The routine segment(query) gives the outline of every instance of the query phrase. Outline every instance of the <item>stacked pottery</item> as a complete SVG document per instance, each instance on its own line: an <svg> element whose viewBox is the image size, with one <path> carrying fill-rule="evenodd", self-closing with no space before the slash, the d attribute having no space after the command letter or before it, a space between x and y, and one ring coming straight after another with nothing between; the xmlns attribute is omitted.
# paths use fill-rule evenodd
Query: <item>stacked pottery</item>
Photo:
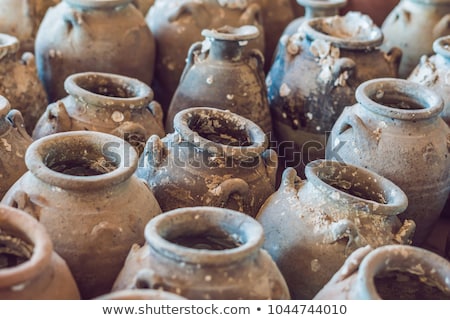
<svg viewBox="0 0 450 320"><path fill-rule="evenodd" d="M403 51L403 55L399 69L399 76L406 79L417 65L422 55L429 55L433 54L433 43L435 39L450 34L450 0L401 0L400 2L388 16L382 25L382 29L385 36L385 41L384 45L387 49L392 46L399 46Z"/></svg>
<svg viewBox="0 0 450 320"><path fill-rule="evenodd" d="M9 100L14 107L21 111L24 117L26 130L31 133L37 120L45 109L47 102L46 94L44 88L39 80L33 54L28 52L19 57L18 53L20 44L17 38L9 35L0 33L0 94Z"/></svg>
<svg viewBox="0 0 450 320"><path fill-rule="evenodd" d="M258 213L257 220L262 224L265 234L264 247L276 262L288 284L293 299L312 299L342 265L347 257L356 249L368 245L375 247L396 243L405 244L410 242L415 227L413 221L406 221L402 224L396 216L407 208L407 199L402 190L388 180L367 169L334 161L317 160L307 164L305 171L307 181L300 180L293 168L288 168L284 172L280 189L269 198Z"/></svg>
<svg viewBox="0 0 450 320"><path fill-rule="evenodd" d="M53 102L65 96L64 81L68 76L75 73L92 71L113 73L136 78L150 86L153 79L155 56L155 45L153 36L146 24L143 16L135 6L131 4L131 0L64 0L60 4L48 10L39 28L36 39L35 51L39 76L43 83L50 101Z"/></svg>
<svg viewBox="0 0 450 320"><path fill-rule="evenodd" d="M64 86L69 95L55 103L50 104L39 120L33 132L33 138L36 139L59 132L83 130L87 130L108 133L121 137L135 147L137 151L141 154L148 138L154 134L161 137L165 136L163 125L163 114L160 105L153 100L153 91L149 86L139 80L119 75L95 72L85 72L71 75L65 81Z"/></svg>
<svg viewBox="0 0 450 320"><path fill-rule="evenodd" d="M46 229L54 245L55 250L68 264L78 285L82 298L92 298L109 292L124 262L130 247L136 243L144 243L143 233L145 224L152 218L161 212L160 208L149 188L133 174L138 164L138 156L134 149L121 139L111 135L95 132L77 131L50 135L32 143L27 151L25 159L29 171L13 185L1 202L20 209L36 218Z"/></svg>
<svg viewBox="0 0 450 320"><path fill-rule="evenodd" d="M53 251L52 243L44 227L33 218L24 212L4 205L0 205L0 300L10 299L19 300L63 299L67 300L80 298L77 286L71 273L65 261Z"/></svg>
<svg viewBox="0 0 450 320"><path fill-rule="evenodd" d="M209 206L229 208L255 216L262 204L275 190L275 176L277 168L277 156L275 152L267 149L267 138L263 131L255 124L249 120L231 112L213 108L197 108L187 109L178 113L174 120L175 132L162 139L154 135L149 140L142 156L142 162L137 171L137 175L147 181L164 212L177 208L197 206Z"/></svg>
<svg viewBox="0 0 450 320"><path fill-rule="evenodd" d="M286 283L274 262L267 253L261 249L263 242L263 229L255 220L244 214L232 210L207 207L195 207L173 210L151 220L145 228L146 245L142 247L134 246L131 251L123 268L114 285L113 291L129 288L139 288L160 289L180 295L189 299L253 299L290 299L289 292Z"/></svg>
<svg viewBox="0 0 450 320"><path fill-rule="evenodd" d="M177 89L172 99L166 118L166 129L169 133L173 129L172 125L175 115L180 111L192 106L205 107L216 106L240 115L252 121L262 128L265 133L269 133L272 128L271 119L263 69L264 63L264 58L261 52L255 49L244 55L245 44L250 40L255 39L260 35L257 28L253 26L244 26L236 28L226 26L215 30L203 30L202 34L206 39L203 43L199 42L192 45L189 51L186 66Z"/></svg>
<svg viewBox="0 0 450 320"><path fill-rule="evenodd" d="M409 202L407 210L398 217L411 219L416 222L417 228L414 240L416 244L422 243L439 217L450 191L450 129L439 116L443 108L443 101L438 94L424 86L407 80L387 78L370 80L362 84L356 91L357 104L346 108L333 127L327 148L327 159L334 159L366 167L393 181L407 194Z"/></svg>

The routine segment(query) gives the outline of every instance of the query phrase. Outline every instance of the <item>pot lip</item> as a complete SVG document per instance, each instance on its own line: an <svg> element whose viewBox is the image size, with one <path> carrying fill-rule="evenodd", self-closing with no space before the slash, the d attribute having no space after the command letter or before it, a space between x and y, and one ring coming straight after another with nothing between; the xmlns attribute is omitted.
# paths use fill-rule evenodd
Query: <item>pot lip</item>
<svg viewBox="0 0 450 320"><path fill-rule="evenodd" d="M153 250L169 259L190 264L213 265L217 266L233 264L259 252L262 247L264 239L263 230L262 226L255 220L246 214L229 209L216 207L191 207L175 209L157 216L149 221L145 228L144 235L148 244ZM174 243L164 238L162 234L165 230L179 226L184 227L183 230L190 231L186 224L193 221L198 221L205 224L210 228L217 227L233 235L242 236L243 244L237 247L230 249L218 250L196 249L182 246ZM231 227L227 228L227 223L231 223Z"/></svg>
<svg viewBox="0 0 450 320"><path fill-rule="evenodd" d="M440 114L444 107L443 99L434 91L423 85L409 80L394 78L380 78L367 81L358 86L355 93L356 101L366 109L383 116L395 119L404 120L422 120L436 117ZM395 108L383 105L374 101L370 97L377 94L381 90L388 90L397 92L410 97L417 101L422 102L423 109L403 109Z"/></svg>
<svg viewBox="0 0 450 320"><path fill-rule="evenodd" d="M146 107L153 100L154 94L153 90L148 85L137 79L117 74L98 72L82 72L69 75L64 82L64 87L67 93L72 96L77 100L97 107L121 109L125 110L134 109L138 109ZM133 90L137 96L125 98L105 96L88 90L80 86L81 81L89 78L108 81L118 86L133 88Z"/></svg>
<svg viewBox="0 0 450 320"><path fill-rule="evenodd" d="M296 0L298 4L305 7L320 8L324 9L333 8L338 8L343 7L347 4L348 0L300 0Z"/></svg>
<svg viewBox="0 0 450 320"><path fill-rule="evenodd" d="M14 267L0 269L0 287L6 288L27 283L31 279L35 278L43 271L50 266L53 253L53 245L44 227L34 218L25 212L15 208L0 204L0 226L9 226L28 236L33 245L33 250L31 258L21 264Z"/></svg>
<svg viewBox="0 0 450 320"><path fill-rule="evenodd" d="M389 216L395 216L406 210L408 203L408 199L404 191L390 180L378 174L373 171L357 165L331 160L320 159L309 162L305 168L305 174L307 181L311 183L322 192L335 201L336 195L336 191L339 195L339 199L345 199L348 205L354 204L360 208L362 202L370 206L372 214L375 214ZM361 173L367 176L375 183L379 185L379 189L384 191L388 190L386 198L387 203L382 203L352 195L336 188L319 178L318 174L321 169L330 166L338 169L343 166L346 170L352 170L353 173Z"/></svg>
<svg viewBox="0 0 450 320"><path fill-rule="evenodd" d="M186 142L193 144L197 148L204 150L212 154L232 157L236 159L247 159L261 154L267 149L268 143L266 135L258 125L244 117L226 110L208 107L193 107L180 111L175 115L173 123L174 128ZM202 137L196 132L189 128L188 121L192 116L192 114L197 114L200 116L208 117L212 115L217 115L221 117L227 117L240 127L244 128L248 135L252 144L248 146L231 146L217 143Z"/></svg>
<svg viewBox="0 0 450 320"><path fill-rule="evenodd" d="M132 0L62 0L72 6L76 7L85 8L113 8L121 5L125 5L131 3Z"/></svg>
<svg viewBox="0 0 450 320"><path fill-rule="evenodd" d="M450 35L446 35L448 36L444 36L437 39L433 42L433 50L435 53L440 55L448 59L450 58Z"/></svg>
<svg viewBox="0 0 450 320"><path fill-rule="evenodd" d="M441 285L446 289L448 294L450 294L450 265L446 259L432 252L422 248L408 245L393 244L379 247L368 253L366 257L362 260L357 273L357 282L359 287L366 289L358 293L363 295L362 299L382 299L376 289L374 281L375 276L384 271L404 271L419 275L424 272L428 271L436 276L439 283ZM409 262L407 266L401 263L407 259L413 259L413 263Z"/></svg>
<svg viewBox="0 0 450 320"><path fill-rule="evenodd" d="M202 30L201 35L205 37L213 40L232 41L242 41L256 39L260 35L260 31L256 26L252 25L244 25L239 27L235 27L228 25L226 25L219 28L211 29L206 29Z"/></svg>
<svg viewBox="0 0 450 320"><path fill-rule="evenodd" d="M369 17L358 12L350 12L343 16L321 17L312 18L308 20L302 25L302 29L308 38L314 40L318 39L327 41L342 49L357 50L371 50L379 46L383 43L384 37L380 28L375 25ZM347 38L341 38L323 33L317 30L315 27L320 24L335 19L344 19L352 15L360 15L360 19L367 22L367 24L371 23L369 27L372 29L371 36L369 39L356 39L351 37Z"/></svg>
<svg viewBox="0 0 450 320"><path fill-rule="evenodd" d="M95 189L108 188L121 183L131 177L137 168L138 162L138 156L134 148L121 138L109 134L92 131L73 131L69 132L58 133L41 138L31 143L26 152L25 159L26 166L31 173L40 180L52 186L60 187L64 190L87 191ZM114 156L120 159L116 169L110 172L93 176L79 176L64 174L53 170L45 165L45 158L50 150L54 147L64 143L94 144L98 146L104 155Z"/></svg>
<svg viewBox="0 0 450 320"><path fill-rule="evenodd" d="M17 53L20 47L20 43L17 37L4 33L0 33L0 60L5 56L9 54L12 54Z"/></svg>

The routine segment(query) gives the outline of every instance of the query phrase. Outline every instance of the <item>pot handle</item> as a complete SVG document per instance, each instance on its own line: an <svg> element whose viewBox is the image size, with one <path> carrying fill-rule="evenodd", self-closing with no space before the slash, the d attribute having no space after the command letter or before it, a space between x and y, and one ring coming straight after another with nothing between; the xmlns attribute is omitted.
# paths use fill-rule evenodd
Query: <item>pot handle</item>
<svg viewBox="0 0 450 320"><path fill-rule="evenodd" d="M163 109L160 103L156 101L152 101L147 107L147 108L151 113L154 117L157 122L163 127L163 118L164 116Z"/></svg>
<svg viewBox="0 0 450 320"><path fill-rule="evenodd" d="M33 132L33 138L38 139L49 134L70 131L72 126L72 122L70 117L63 102L58 100L57 102L49 104L44 114L38 121ZM45 132L47 123L51 124L51 128L49 132Z"/></svg>
<svg viewBox="0 0 450 320"><path fill-rule="evenodd" d="M225 206L228 202L232 194L236 193L240 195L245 199L248 195L250 187L247 182L242 179L238 178L230 178L222 182L219 186L212 190L215 200L213 201L215 206L221 207Z"/></svg>
<svg viewBox="0 0 450 320"><path fill-rule="evenodd" d="M255 22L257 22L259 26L263 26L263 21L262 10L259 4L255 3L251 3L246 9L241 16L239 20L241 26L242 25L255 25Z"/></svg>
<svg viewBox="0 0 450 320"><path fill-rule="evenodd" d="M25 128L23 116L19 110L13 109L14 110L10 110L6 116L6 119L11 123L12 127L17 128L18 131L21 136L27 141L31 143L32 142L32 138L31 137L27 132Z"/></svg>
<svg viewBox="0 0 450 320"><path fill-rule="evenodd" d="M266 171L272 185L274 188L276 185L276 175L278 167L278 156L276 151L272 149L267 149L261 154L263 161L264 159Z"/></svg>
<svg viewBox="0 0 450 320"><path fill-rule="evenodd" d="M283 171L281 182L280 189L285 190L293 190L296 192L302 185L306 183L306 181L304 181L297 175L297 171L293 168L292 167L288 167Z"/></svg>
<svg viewBox="0 0 450 320"><path fill-rule="evenodd" d="M170 291L168 287L165 284L162 278L156 274L153 270L146 268L139 270L135 278L134 282L133 289L156 289L154 290L161 289L166 291Z"/></svg>
<svg viewBox="0 0 450 320"><path fill-rule="evenodd" d="M450 33L450 14L446 14L446 15L442 17L438 23L434 26L432 35L434 39L447 35Z"/></svg>
<svg viewBox="0 0 450 320"><path fill-rule="evenodd" d="M211 23L211 16L203 3L198 3L190 1L191 2L186 2L182 4L173 10L168 15L168 22L172 23L179 19L184 15L191 15L196 24L200 29L207 28Z"/></svg>
<svg viewBox="0 0 450 320"><path fill-rule="evenodd" d="M140 155L145 147L146 139L146 131L144 127L140 124L129 121L126 121L112 131L111 130L111 134L123 139L126 141L137 150Z"/></svg>
<svg viewBox="0 0 450 320"><path fill-rule="evenodd" d="M335 124L333 131L336 132L337 136L352 128L353 130L353 135L356 143L359 148L367 149L373 140L377 141L377 137L374 137L374 133L369 130L360 117L351 111L350 107L345 107L344 111ZM332 137L333 140L336 137ZM335 141L330 141L333 143Z"/></svg>
<svg viewBox="0 0 450 320"><path fill-rule="evenodd" d="M400 21L402 22L404 27L408 27L411 21L411 12L405 9L400 9L402 10L397 11L394 22L395 21Z"/></svg>
<svg viewBox="0 0 450 320"><path fill-rule="evenodd" d="M395 71L396 76L398 76L398 72L401 60L403 55L403 51L398 47L393 47L385 54L385 58L388 63Z"/></svg>
<svg viewBox="0 0 450 320"><path fill-rule="evenodd" d="M339 85L344 86L347 78L342 78L342 76L346 71L349 77L350 76L354 73L354 72L356 68L356 64L355 61L350 58L339 58L335 63L333 67L333 81L335 85Z"/></svg>
<svg viewBox="0 0 450 320"><path fill-rule="evenodd" d="M265 77L264 68L265 60L264 56L259 49L251 49L248 54L250 65L255 71L258 75L260 79L264 84L265 82ZM256 65L253 64L252 61L256 61Z"/></svg>
<svg viewBox="0 0 450 320"><path fill-rule="evenodd" d="M144 152L146 152L147 160L148 164L154 167L158 167L162 164L165 154L165 150L164 145L162 141L158 135L153 135L148 139L147 143L146 148Z"/></svg>
<svg viewBox="0 0 450 320"><path fill-rule="evenodd" d="M347 256L347 252L352 246L360 247L366 243L362 244L360 240L359 233L357 228L353 222L347 219L343 219L338 221L331 224L331 239L332 239L331 243L334 243L345 238L349 239L348 240L347 245L345 251Z"/></svg>
<svg viewBox="0 0 450 320"><path fill-rule="evenodd" d="M42 208L43 207L36 202L38 201L33 201L42 196L31 196L22 190L15 190L10 197L6 198L5 204L11 207L24 211L32 216L37 220L40 221L40 217Z"/></svg>
<svg viewBox="0 0 450 320"><path fill-rule="evenodd" d="M395 235L394 240L399 244L404 244L408 245L412 243L413 237L416 229L416 225L414 221L412 220L406 219L403 223L403 224Z"/></svg>
<svg viewBox="0 0 450 320"><path fill-rule="evenodd" d="M74 9L68 9L63 12L62 17L63 20L66 24L69 32L73 27L80 26L83 22L83 16L82 12L73 10Z"/></svg>
<svg viewBox="0 0 450 320"><path fill-rule="evenodd" d="M195 63L198 55L201 52L202 48L202 42L196 42L191 45L191 46L188 52L186 63L185 67L178 83L182 83L187 74L192 67Z"/></svg>

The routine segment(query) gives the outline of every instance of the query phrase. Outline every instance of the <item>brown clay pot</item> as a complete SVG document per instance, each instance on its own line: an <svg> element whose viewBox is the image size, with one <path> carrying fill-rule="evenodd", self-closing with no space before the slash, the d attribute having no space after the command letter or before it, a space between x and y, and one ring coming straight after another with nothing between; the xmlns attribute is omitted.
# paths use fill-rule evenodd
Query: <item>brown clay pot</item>
<svg viewBox="0 0 450 320"><path fill-rule="evenodd" d="M0 205L0 299L23 300L61 299L68 300L80 298L77 286L71 273L65 261L53 251L52 243L44 227L33 218L24 212L4 205Z"/></svg>
<svg viewBox="0 0 450 320"><path fill-rule="evenodd" d="M151 220L146 226L145 233L147 244L140 248L134 245L123 268L114 285L113 291L128 288L141 288L162 289L190 299L289 299L289 293L285 282L273 260L261 247L263 243L263 229L255 220L248 216L229 209L206 207L196 207L192 208L183 208L166 213Z"/></svg>
<svg viewBox="0 0 450 320"><path fill-rule="evenodd" d="M29 171L19 179L3 198L2 203L21 209L38 219L46 228L54 244L55 250L68 264L80 289L82 298L92 298L109 292L131 246L135 243L144 243L143 233L145 224L162 211L149 188L133 174L137 167L138 155L132 147L121 139L111 135L92 131L76 131L54 134L37 140L28 148L25 159Z"/></svg>

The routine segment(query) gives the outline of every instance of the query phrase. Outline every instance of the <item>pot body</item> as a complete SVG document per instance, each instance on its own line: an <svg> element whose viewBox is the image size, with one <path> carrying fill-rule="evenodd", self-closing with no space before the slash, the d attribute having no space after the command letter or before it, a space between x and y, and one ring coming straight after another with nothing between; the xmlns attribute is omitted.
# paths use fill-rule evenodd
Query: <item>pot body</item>
<svg viewBox="0 0 450 320"><path fill-rule="evenodd" d="M36 140L27 150L26 163L29 170L8 192L3 199L3 203L24 210L36 218L44 225L54 244L55 250L68 264L80 289L82 298L87 299L109 292L131 246L135 243L144 243L143 230L146 223L162 211L148 187L133 175L137 165L138 156L131 146L125 147L126 142L114 136L96 132L70 132L56 134Z"/></svg>
<svg viewBox="0 0 450 320"><path fill-rule="evenodd" d="M403 55L399 69L399 77L404 78L408 77L419 62L422 55L433 55L433 42L438 38L450 34L450 27L449 23L450 17L450 2L447 0L402 0L392 11L385 20L382 26L382 30L385 37L385 48L396 46L402 49Z"/></svg>
<svg viewBox="0 0 450 320"><path fill-rule="evenodd" d="M140 249L138 245L133 247L121 272L114 285L113 291L125 288L146 288L160 289L180 295L189 299L234 299L290 299L286 283L272 259L261 247L263 240L263 229L254 219L236 211L221 208L201 207L174 209L149 222L144 233L148 243Z"/></svg>
<svg viewBox="0 0 450 320"><path fill-rule="evenodd" d="M260 128L247 119L227 111L211 108L191 108L178 113L174 120L175 132L162 139L154 136L149 139L141 159L141 164L137 171L137 175L148 182L163 211L184 207L203 206L225 207L246 213L255 216L263 202L274 192L275 178L277 167L277 154L273 151L267 150L267 138Z"/></svg>
<svg viewBox="0 0 450 320"><path fill-rule="evenodd" d="M146 24L143 16L136 7L130 4L131 0L116 1L112 0L98 2L82 0L66 0L48 10L39 28L36 39L35 51L39 76L43 83L50 103L67 96L64 87L64 81L71 74L90 71L97 72L108 72L136 78L150 86L153 79L155 56L155 44L153 36Z"/></svg>
<svg viewBox="0 0 450 320"><path fill-rule="evenodd" d="M306 181L300 180L292 167L284 171L280 189L269 198L258 213L257 220L262 224L265 234L264 247L276 262L288 284L293 299L312 299L340 267L351 252L368 244L375 247L396 243L408 243L414 231L414 222L408 221L402 224L396 215L407 207L407 199L404 193L390 181L366 169L333 161L317 160L308 164L306 168Z"/></svg>
<svg viewBox="0 0 450 320"><path fill-rule="evenodd" d="M366 167L393 181L407 194L409 202L407 210L398 217L402 219L408 218L415 221L417 228L414 240L418 244L424 241L440 214L447 199L450 189L450 181L449 128L439 116L443 106L442 100L436 93L425 87L407 80L395 79L374 79L363 84L357 90L356 97L359 103L347 108L338 120L333 128L327 149L327 159L334 159Z"/></svg>

